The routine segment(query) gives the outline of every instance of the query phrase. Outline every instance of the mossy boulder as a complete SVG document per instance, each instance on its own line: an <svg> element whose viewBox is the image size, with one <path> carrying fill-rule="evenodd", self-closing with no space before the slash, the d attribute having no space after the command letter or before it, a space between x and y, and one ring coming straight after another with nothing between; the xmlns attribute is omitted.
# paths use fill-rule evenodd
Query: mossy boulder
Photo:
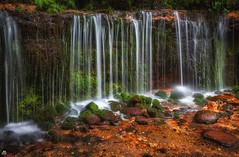
<svg viewBox="0 0 239 157"><path fill-rule="evenodd" d="M139 95L134 95L134 96L130 98L128 105L129 107L133 107L138 103L142 103L142 100Z"/></svg>
<svg viewBox="0 0 239 157"><path fill-rule="evenodd" d="M108 121L109 123L118 122L120 120L119 116L115 115L112 111L106 110L101 110L101 114L98 116L104 121Z"/></svg>
<svg viewBox="0 0 239 157"><path fill-rule="evenodd" d="M182 92L178 90L175 90L171 92L170 97L171 98L175 100L181 99L185 97L183 92Z"/></svg>
<svg viewBox="0 0 239 157"><path fill-rule="evenodd" d="M75 128L75 124L70 122L65 122L67 121L63 122L63 123L61 127L63 130L71 130Z"/></svg>
<svg viewBox="0 0 239 157"><path fill-rule="evenodd" d="M56 111L54 107L50 106L47 107L42 109L37 113L35 120L39 127L44 130L46 131L51 129L55 123L56 121L57 112Z"/></svg>
<svg viewBox="0 0 239 157"><path fill-rule="evenodd" d="M198 123L209 124L211 124L216 123L219 118L219 114L216 112L211 111L207 110L200 110L202 111L198 111L194 116L194 120L193 118L194 122Z"/></svg>
<svg viewBox="0 0 239 157"><path fill-rule="evenodd" d="M63 130L71 130L75 128L76 123L78 120L78 118L72 117L67 117L63 123L61 127Z"/></svg>
<svg viewBox="0 0 239 157"><path fill-rule="evenodd" d="M160 101L156 99L154 99L152 103L152 108L157 108L155 109L162 110L163 112L164 108L160 105Z"/></svg>
<svg viewBox="0 0 239 157"><path fill-rule="evenodd" d="M151 104L153 99L150 97L145 97L145 103L147 104Z"/></svg>
<svg viewBox="0 0 239 157"><path fill-rule="evenodd" d="M124 93L121 93L122 101L127 102L130 100L130 96L126 93L122 92Z"/></svg>
<svg viewBox="0 0 239 157"><path fill-rule="evenodd" d="M163 91L164 90L160 90L156 92L155 91L155 95L163 99L166 99L167 97L167 92Z"/></svg>
<svg viewBox="0 0 239 157"><path fill-rule="evenodd" d="M156 108L148 108L147 111L148 115L153 118L157 117L160 118L165 118L164 114L163 114L162 110L160 110Z"/></svg>
<svg viewBox="0 0 239 157"><path fill-rule="evenodd" d="M235 95L235 99L236 97L239 101L239 93L238 91Z"/></svg>
<svg viewBox="0 0 239 157"><path fill-rule="evenodd" d="M62 104L57 104L55 107L55 109L57 113L58 116L65 114L66 110L66 107Z"/></svg>
<svg viewBox="0 0 239 157"><path fill-rule="evenodd" d="M204 99L204 95L200 93L195 93L194 95L193 93L193 98Z"/></svg>
<svg viewBox="0 0 239 157"><path fill-rule="evenodd" d="M232 89L234 92L235 93L239 92L239 85L236 85L235 87L234 85Z"/></svg>
<svg viewBox="0 0 239 157"><path fill-rule="evenodd" d="M207 105L206 104L209 102L205 99L194 98L196 99L192 100L196 103L195 104L203 107Z"/></svg>
<svg viewBox="0 0 239 157"><path fill-rule="evenodd" d="M48 133L48 135L52 136L51 137L50 141L53 143L57 143L58 141L58 136L56 131L54 130L50 130Z"/></svg>
<svg viewBox="0 0 239 157"><path fill-rule="evenodd" d="M96 113L99 109L98 105L93 102L89 103L89 104L85 106L85 110L89 110L93 112L94 113Z"/></svg>
<svg viewBox="0 0 239 157"><path fill-rule="evenodd" d="M114 98L119 99L121 100L122 98L121 94L116 94L115 93Z"/></svg>
<svg viewBox="0 0 239 157"><path fill-rule="evenodd" d="M112 111L115 112L120 111L122 108L120 103L115 101L110 101L110 104L109 104Z"/></svg>

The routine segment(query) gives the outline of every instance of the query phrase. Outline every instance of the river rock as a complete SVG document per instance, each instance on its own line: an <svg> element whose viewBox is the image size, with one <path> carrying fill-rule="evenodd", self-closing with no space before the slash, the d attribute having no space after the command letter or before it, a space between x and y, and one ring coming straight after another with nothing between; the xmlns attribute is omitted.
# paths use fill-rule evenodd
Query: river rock
<svg viewBox="0 0 239 157"><path fill-rule="evenodd" d="M198 111L195 115L194 118L194 122L198 123L211 124L216 123L219 118L219 117L218 113L212 111L206 110L200 110L202 111Z"/></svg>
<svg viewBox="0 0 239 157"><path fill-rule="evenodd" d="M143 111L136 107L126 107L124 108L123 109L123 113L127 115L134 116L139 116L143 115Z"/></svg>
<svg viewBox="0 0 239 157"><path fill-rule="evenodd" d="M141 125L147 125L148 123L148 119L145 117L138 117L135 119L135 123L136 122Z"/></svg>
<svg viewBox="0 0 239 157"><path fill-rule="evenodd" d="M229 147L233 146L238 140L236 137L228 133L226 133L222 131L210 130L206 130L205 132L204 130L203 137L205 138L216 142L224 146Z"/></svg>
<svg viewBox="0 0 239 157"><path fill-rule="evenodd" d="M88 124L98 124L101 120L101 119L98 115L94 114L88 114L90 115L86 115L85 120Z"/></svg>

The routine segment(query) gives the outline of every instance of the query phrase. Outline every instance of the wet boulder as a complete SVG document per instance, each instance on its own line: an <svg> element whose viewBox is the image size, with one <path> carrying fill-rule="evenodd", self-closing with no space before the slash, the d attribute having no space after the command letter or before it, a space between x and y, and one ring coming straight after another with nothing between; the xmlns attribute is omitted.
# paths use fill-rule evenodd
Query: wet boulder
<svg viewBox="0 0 239 157"><path fill-rule="evenodd" d="M121 110L121 104L118 102L114 101L110 101L110 107L113 112L116 112Z"/></svg>
<svg viewBox="0 0 239 157"><path fill-rule="evenodd" d="M167 97L167 92L163 91L164 90L160 90L156 92L155 91L155 96L157 96L161 98L162 99L166 99Z"/></svg>
<svg viewBox="0 0 239 157"><path fill-rule="evenodd" d="M216 123L219 118L219 114L216 112L211 111L207 110L200 110L202 111L198 111L194 116L194 120L193 118L194 122L198 123L209 124L211 124Z"/></svg>
<svg viewBox="0 0 239 157"><path fill-rule="evenodd" d="M94 114L88 114L87 116L86 114L85 121L86 123L91 124L99 124L101 120L101 119L98 115Z"/></svg>
<svg viewBox="0 0 239 157"><path fill-rule="evenodd" d="M147 125L148 123L148 119L145 117L136 117L135 122L136 122L140 125Z"/></svg>
<svg viewBox="0 0 239 157"><path fill-rule="evenodd" d="M143 115L143 111L136 107L126 107L125 108L124 107L122 111L125 115L134 116L139 116Z"/></svg>
<svg viewBox="0 0 239 157"><path fill-rule="evenodd" d="M222 132L224 131L209 130L205 130L203 133L203 137L210 140L214 141L224 146L229 147L233 146L237 143L238 139L234 136L228 133Z"/></svg>
<svg viewBox="0 0 239 157"><path fill-rule="evenodd" d="M107 110L101 110L101 114L100 112L99 116L102 120L107 121L110 123L119 122L120 121L120 117L115 114L111 111Z"/></svg>

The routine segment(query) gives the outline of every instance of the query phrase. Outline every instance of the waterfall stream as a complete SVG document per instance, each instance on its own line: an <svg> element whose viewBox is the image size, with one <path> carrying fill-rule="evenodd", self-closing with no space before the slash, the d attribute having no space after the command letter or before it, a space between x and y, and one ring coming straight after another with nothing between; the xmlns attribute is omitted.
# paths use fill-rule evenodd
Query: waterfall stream
<svg viewBox="0 0 239 157"><path fill-rule="evenodd" d="M218 18L219 22L212 23L208 22L206 17L200 14L192 18L179 12L170 13L174 16L173 20L167 20L167 15L159 12L141 12L125 14L124 18L120 15L92 14L81 14L72 16L72 24L70 30L70 38L68 42L63 34L61 39L69 48L69 54L65 53L65 59L63 63L58 62L48 69L44 69L44 64L40 66L40 76L38 81L37 74L32 74L34 79L27 84L28 87L33 86L41 91L35 90L33 91L38 94L42 101L42 106L48 102L53 106L57 103L69 99L68 101L75 105L92 100L99 101L106 99L106 98L113 99L115 94L119 92L124 92L142 94L152 94L154 89L165 88L169 88L177 84L189 86L196 90L204 90L221 89L225 86L223 73L225 65L227 30L228 23L226 18L222 15ZM18 29L15 20L6 14L0 12L1 49L4 53L5 98L6 104L6 112L7 122L14 121L18 121L18 113L19 101L24 97L25 83L24 71L27 74L26 68L23 61L20 46ZM38 37L35 39L40 46L40 41Z"/></svg>

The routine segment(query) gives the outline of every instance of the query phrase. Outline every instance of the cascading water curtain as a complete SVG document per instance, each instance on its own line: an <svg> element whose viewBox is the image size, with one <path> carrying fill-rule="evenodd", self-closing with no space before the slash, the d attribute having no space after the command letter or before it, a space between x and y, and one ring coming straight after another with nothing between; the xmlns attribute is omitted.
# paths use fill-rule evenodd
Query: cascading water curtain
<svg viewBox="0 0 239 157"><path fill-rule="evenodd" d="M19 42L18 35L18 31L16 22L9 16L5 13L0 12L1 27L0 27L2 34L3 32L3 37L0 41L3 42L5 54L4 56L5 78L5 94L7 122L8 123L12 121L19 121L18 118L21 115L18 115L19 105L19 101L20 99L23 95L24 79L23 72L23 64L21 56L21 52Z"/></svg>
<svg viewBox="0 0 239 157"><path fill-rule="evenodd" d="M125 22L124 20L101 14L94 14L74 16L71 31L71 40L70 79L70 86L71 100L76 101L94 98L101 99L105 97L109 97L112 98L115 93L123 91L138 93L144 93L148 91L152 91L153 72L152 31L152 13L142 12L140 18L133 17L131 22ZM132 62L132 67L128 64Z"/></svg>

